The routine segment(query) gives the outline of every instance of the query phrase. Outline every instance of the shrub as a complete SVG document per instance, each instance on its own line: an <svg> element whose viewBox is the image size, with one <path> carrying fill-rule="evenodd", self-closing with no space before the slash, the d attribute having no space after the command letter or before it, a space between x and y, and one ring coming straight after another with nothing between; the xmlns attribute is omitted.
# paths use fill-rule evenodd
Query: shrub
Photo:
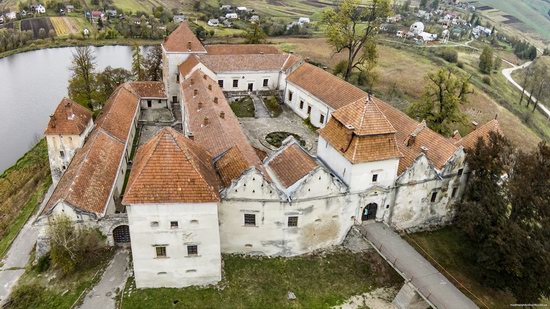
<svg viewBox="0 0 550 309"><path fill-rule="evenodd" d="M49 255L44 255L38 259L37 265L35 267L36 271L40 273L41 273L49 269L51 260Z"/></svg>
<svg viewBox="0 0 550 309"><path fill-rule="evenodd" d="M458 61L457 64L458 67L462 69L464 68L464 63L460 61Z"/></svg>
<svg viewBox="0 0 550 309"><path fill-rule="evenodd" d="M439 54L439 56L448 62L453 63L457 63L458 61L458 54L456 50L450 49L443 49Z"/></svg>
<svg viewBox="0 0 550 309"><path fill-rule="evenodd" d="M8 308L17 309L35 308L39 306L46 292L43 287L35 283L32 284L20 285L16 287L10 295L10 298L8 302Z"/></svg>
<svg viewBox="0 0 550 309"><path fill-rule="evenodd" d="M488 85L491 85L491 78L488 76L484 76L482 80L483 82L484 83Z"/></svg>

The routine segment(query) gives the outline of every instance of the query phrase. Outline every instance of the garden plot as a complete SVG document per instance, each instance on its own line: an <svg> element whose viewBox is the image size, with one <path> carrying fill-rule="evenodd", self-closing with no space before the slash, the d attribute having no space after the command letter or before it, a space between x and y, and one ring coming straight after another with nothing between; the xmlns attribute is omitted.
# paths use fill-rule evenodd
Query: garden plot
<svg viewBox="0 0 550 309"><path fill-rule="evenodd" d="M35 39L39 39L40 37L40 29L44 29L46 36L48 35L50 30L54 30L53 26L50 20L50 18L46 17L43 17L39 18L25 19L21 21L21 30L24 31L32 31L33 33L33 38Z"/></svg>
<svg viewBox="0 0 550 309"><path fill-rule="evenodd" d="M50 20L57 35L57 36L61 36L78 33L80 30L80 28L74 19L70 17L50 17Z"/></svg>

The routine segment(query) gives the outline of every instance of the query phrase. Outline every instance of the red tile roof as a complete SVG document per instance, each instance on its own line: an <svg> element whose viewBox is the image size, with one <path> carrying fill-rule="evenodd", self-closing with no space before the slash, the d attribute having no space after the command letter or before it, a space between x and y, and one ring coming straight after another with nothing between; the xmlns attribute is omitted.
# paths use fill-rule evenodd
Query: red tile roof
<svg viewBox="0 0 550 309"><path fill-rule="evenodd" d="M243 174L244 171L250 167L249 164L240 150L238 146L234 146L224 153L220 158L215 161L215 167L217 171L224 186L229 186L232 180L236 179Z"/></svg>
<svg viewBox="0 0 550 309"><path fill-rule="evenodd" d="M308 63L304 63L287 76L287 81L303 89L323 102L335 110L347 105L367 96L365 92L324 70Z"/></svg>
<svg viewBox="0 0 550 309"><path fill-rule="evenodd" d="M223 92L216 82L200 71L195 71L189 78L182 82L181 86L183 91L183 102L187 115L189 132L193 134L193 139L206 149L210 153L215 157L218 157L235 146L238 146L239 150L246 161L248 167L254 166L261 167L261 162L256 153L243 132L239 122L237 118L234 114L225 98ZM197 95L194 94L197 89Z"/></svg>
<svg viewBox="0 0 550 309"><path fill-rule="evenodd" d="M127 83L118 87L113 94L112 94L103 108L101 113L96 123L98 127L101 127L122 141L126 141L128 135L129 129L133 122L138 108L137 101L138 103L139 97L136 93L132 91L131 83Z"/></svg>
<svg viewBox="0 0 550 309"><path fill-rule="evenodd" d="M79 104L67 98L63 98L50 118L45 134L48 135L79 135L83 133L92 118L92 112Z"/></svg>
<svg viewBox="0 0 550 309"><path fill-rule="evenodd" d="M457 141L453 141L456 146L462 146L466 149L474 149L479 138L484 139L486 143L490 132L496 132L501 133L499 122L495 119L492 120L477 128L473 131L468 134L461 139Z"/></svg>
<svg viewBox="0 0 550 309"><path fill-rule="evenodd" d="M215 73L226 72L260 71L282 71L289 58L295 59L295 56L288 54L256 54L234 55L211 55L208 54L199 56L199 61Z"/></svg>
<svg viewBox="0 0 550 309"><path fill-rule="evenodd" d="M193 32L189 27L187 22L182 22L165 40L162 45L167 52L180 52L184 53L191 52L206 52L206 50L202 44L197 38Z"/></svg>
<svg viewBox="0 0 550 309"><path fill-rule="evenodd" d="M136 81L129 84L130 88L135 91L136 94L142 98L159 98L163 99L167 98L164 83L160 81Z"/></svg>
<svg viewBox="0 0 550 309"><path fill-rule="evenodd" d="M191 55L183 62L179 65L179 71L181 75L185 78L188 74L190 74L195 67L200 63L199 58L195 55Z"/></svg>
<svg viewBox="0 0 550 309"><path fill-rule="evenodd" d="M209 55L227 55L250 54L280 54L281 52L275 45L261 44L216 44L212 45L207 45L206 49Z"/></svg>
<svg viewBox="0 0 550 309"><path fill-rule="evenodd" d="M291 143L286 146L272 158L267 163L268 166L282 185L286 188L291 186L304 177L319 166L315 160L304 150L296 143Z"/></svg>
<svg viewBox="0 0 550 309"><path fill-rule="evenodd" d="M148 142L139 148L129 180L127 189L124 195L123 204L128 205L154 203L197 203L216 202L220 200L219 193L219 181L213 166L211 155L207 152L197 143L185 137L171 128L165 128L160 131Z"/></svg>

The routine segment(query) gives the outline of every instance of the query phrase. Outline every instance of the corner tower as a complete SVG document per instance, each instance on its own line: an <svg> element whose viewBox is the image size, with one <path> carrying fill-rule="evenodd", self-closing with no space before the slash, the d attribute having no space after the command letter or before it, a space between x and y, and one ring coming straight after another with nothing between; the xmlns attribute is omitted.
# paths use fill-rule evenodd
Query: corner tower
<svg viewBox="0 0 550 309"><path fill-rule="evenodd" d="M186 22L182 22L164 41L162 44L163 58L163 79L168 97L171 102L179 102L180 98L179 83L179 71L178 66L188 58L191 54L203 54L207 53L205 48L195 35Z"/></svg>
<svg viewBox="0 0 550 309"><path fill-rule="evenodd" d="M401 154L397 146L395 135L396 130L381 111L370 96L368 96L345 106L334 112L326 126L319 131L320 135L318 145L317 155L323 161L349 186L351 192L358 192L363 191L373 186L387 187L392 185L396 178Z"/></svg>
<svg viewBox="0 0 550 309"><path fill-rule="evenodd" d="M63 98L54 112L51 116L45 134L48 147L48 153L52 179L54 184L57 184L62 175L69 165L77 149L81 148L86 138L93 127L92 112L82 106L67 98Z"/></svg>

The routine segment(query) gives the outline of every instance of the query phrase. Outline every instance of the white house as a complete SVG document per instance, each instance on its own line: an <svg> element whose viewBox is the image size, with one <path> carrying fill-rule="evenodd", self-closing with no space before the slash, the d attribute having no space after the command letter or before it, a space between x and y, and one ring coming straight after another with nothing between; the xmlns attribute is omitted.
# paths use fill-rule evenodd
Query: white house
<svg viewBox="0 0 550 309"><path fill-rule="evenodd" d="M306 17L300 17L298 21L298 22L300 25L309 24L310 22L310 18Z"/></svg>
<svg viewBox="0 0 550 309"><path fill-rule="evenodd" d="M37 4L34 9L36 13L42 14L46 13L46 8L41 4Z"/></svg>
<svg viewBox="0 0 550 309"><path fill-rule="evenodd" d="M208 21L208 25L214 27L215 27L219 26L219 20L217 19L211 19Z"/></svg>
<svg viewBox="0 0 550 309"><path fill-rule="evenodd" d="M238 14L236 13L227 13L225 16L226 19L238 19Z"/></svg>

